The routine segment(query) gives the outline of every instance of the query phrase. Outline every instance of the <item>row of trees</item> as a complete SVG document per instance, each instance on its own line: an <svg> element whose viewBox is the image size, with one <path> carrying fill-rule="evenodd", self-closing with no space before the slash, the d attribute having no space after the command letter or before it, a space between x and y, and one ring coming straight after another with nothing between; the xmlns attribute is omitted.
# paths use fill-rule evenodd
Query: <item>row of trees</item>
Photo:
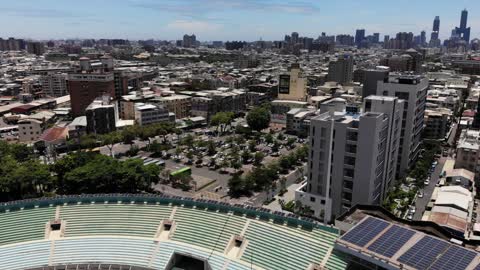
<svg viewBox="0 0 480 270"><path fill-rule="evenodd" d="M408 177L415 179L415 187L421 187L424 185L424 181L428 176L431 167L436 155L441 153L441 147L439 142L425 140L421 147L423 149L421 155L413 167L408 174ZM402 212L406 211L414 198L418 188L413 188L408 191L402 190L401 186L409 184L406 178L398 179L395 186L391 189L383 203L383 206L391 212L395 212L395 210ZM403 202L399 206L397 202L399 199Z"/></svg>
<svg viewBox="0 0 480 270"><path fill-rule="evenodd" d="M252 171L243 176L236 174L230 179L228 184L229 188L229 195L233 197L248 196L253 192L276 190L277 187L276 182L280 173L280 172L289 170L300 164L301 162L305 161L308 156L308 146L302 146L275 161L265 165L261 163L255 165Z"/></svg>
<svg viewBox="0 0 480 270"><path fill-rule="evenodd" d="M71 148L85 149L89 149L100 146L107 146L111 152L114 144L122 142L125 144L133 145L134 140L139 139L145 141L150 145L152 143L151 139L157 136L163 137L162 138L161 144L167 144L167 136L170 134L180 134L180 130L177 129L174 124L165 122L146 126L140 126L136 125L127 127L121 131L116 131L106 134L101 135L91 134L85 135L78 139L73 139L67 142Z"/></svg>
<svg viewBox="0 0 480 270"><path fill-rule="evenodd" d="M31 147L21 144L9 144L0 140L0 201L6 201L47 196L54 194L108 193L123 192L129 193L146 192L151 192L151 186L159 180L160 169L154 165L145 166L141 160L135 160L119 161L113 158L89 152L78 152L70 154L58 160L55 164L49 165L41 163Z"/></svg>

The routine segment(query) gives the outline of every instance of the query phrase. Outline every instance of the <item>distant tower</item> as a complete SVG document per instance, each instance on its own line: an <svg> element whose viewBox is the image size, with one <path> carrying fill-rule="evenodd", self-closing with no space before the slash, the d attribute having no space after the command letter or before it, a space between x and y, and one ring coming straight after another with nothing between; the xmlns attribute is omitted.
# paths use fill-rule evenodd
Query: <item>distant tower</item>
<svg viewBox="0 0 480 270"><path fill-rule="evenodd" d="M365 29L357 29L356 31L355 38L355 42L358 47L365 38Z"/></svg>
<svg viewBox="0 0 480 270"><path fill-rule="evenodd" d="M464 9L461 14L460 28L463 29L465 29L467 27L468 11L465 9Z"/></svg>
<svg viewBox="0 0 480 270"><path fill-rule="evenodd" d="M470 40L470 27L467 27L468 13L468 12L465 8L461 13L460 27L456 27L454 30L456 35L457 36L466 41L467 43L468 44Z"/></svg>
<svg viewBox="0 0 480 270"><path fill-rule="evenodd" d="M424 31L422 31L420 37L420 42L423 47L426 43L426 32Z"/></svg>
<svg viewBox="0 0 480 270"><path fill-rule="evenodd" d="M440 24L440 17L438 16L436 16L433 23L433 28L432 30L430 43L430 47L438 47L440 44L439 36Z"/></svg>
<svg viewBox="0 0 480 270"><path fill-rule="evenodd" d="M291 35L291 41L293 44L297 44L299 41L299 34L297 32L293 32Z"/></svg>

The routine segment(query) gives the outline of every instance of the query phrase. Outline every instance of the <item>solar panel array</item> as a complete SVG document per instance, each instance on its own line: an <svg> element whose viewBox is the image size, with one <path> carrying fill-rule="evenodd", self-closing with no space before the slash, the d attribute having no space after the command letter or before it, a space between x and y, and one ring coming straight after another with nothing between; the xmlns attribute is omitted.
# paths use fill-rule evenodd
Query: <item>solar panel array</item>
<svg viewBox="0 0 480 270"><path fill-rule="evenodd" d="M369 217L348 232L341 238L343 240L361 247L365 246L369 242L383 231L387 227L389 226L389 223L381 220Z"/></svg>
<svg viewBox="0 0 480 270"><path fill-rule="evenodd" d="M416 232L396 225L394 225L390 228L369 246L368 249L369 250L387 257L392 257Z"/></svg>
<svg viewBox="0 0 480 270"><path fill-rule="evenodd" d="M477 253L457 246L452 245L432 266L430 269L435 270L463 270L467 268L467 267L477 255Z"/></svg>
<svg viewBox="0 0 480 270"><path fill-rule="evenodd" d="M451 245L444 241L429 236L425 236L402 255L399 257L398 261L405 264L418 269L427 269L437 258L441 254Z"/></svg>

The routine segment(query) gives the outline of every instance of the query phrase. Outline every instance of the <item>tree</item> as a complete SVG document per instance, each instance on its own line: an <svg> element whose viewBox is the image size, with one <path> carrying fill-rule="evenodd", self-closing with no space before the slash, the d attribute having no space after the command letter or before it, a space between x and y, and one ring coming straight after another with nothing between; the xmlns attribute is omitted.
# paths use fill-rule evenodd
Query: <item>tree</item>
<svg viewBox="0 0 480 270"><path fill-rule="evenodd" d="M122 140L124 144L128 144L132 146L132 145L134 141L138 135L139 134L139 130L138 126L129 126L127 127L121 131Z"/></svg>
<svg viewBox="0 0 480 270"><path fill-rule="evenodd" d="M188 134L182 139L181 144L188 146L190 148L192 148L194 143L194 137L190 134Z"/></svg>
<svg viewBox="0 0 480 270"><path fill-rule="evenodd" d="M286 145L290 147L292 147L294 144L296 140L295 138L291 137L290 136L287 140Z"/></svg>
<svg viewBox="0 0 480 270"><path fill-rule="evenodd" d="M256 107L249 112L246 118L248 125L254 130L258 132L268 127L270 122L270 113L266 108L260 107Z"/></svg>
<svg viewBox="0 0 480 270"><path fill-rule="evenodd" d="M272 152L278 152L279 150L279 142L276 140L274 140L273 143L273 145L271 149L272 149Z"/></svg>
<svg viewBox="0 0 480 270"><path fill-rule="evenodd" d="M272 134L269 133L265 135L265 142L269 144L273 143L273 138Z"/></svg>
<svg viewBox="0 0 480 270"><path fill-rule="evenodd" d="M234 157L230 162L230 166L237 171L241 168L242 168L242 163L240 161L238 156Z"/></svg>
<svg viewBox="0 0 480 270"><path fill-rule="evenodd" d="M80 137L80 147L83 149L91 149L96 147L97 145L97 139L95 135L93 134L87 134L89 135L84 135Z"/></svg>
<svg viewBox="0 0 480 270"><path fill-rule="evenodd" d="M251 157L252 159L252 154L248 151L250 150L245 149L242 153L241 156L243 164L244 163L248 163L250 159Z"/></svg>
<svg viewBox="0 0 480 270"><path fill-rule="evenodd" d="M245 193L245 182L240 175L236 174L235 174L229 179L228 184L229 192L228 192L231 197L237 198L241 196Z"/></svg>
<svg viewBox="0 0 480 270"><path fill-rule="evenodd" d="M155 137L156 133L155 129L151 126L145 126L141 128L139 134L140 139L144 141L147 141L147 145L149 146L151 142L150 139L151 138Z"/></svg>
<svg viewBox="0 0 480 270"><path fill-rule="evenodd" d="M248 148L251 152L255 152L256 150L257 143L253 140L249 140L248 144Z"/></svg>
<svg viewBox="0 0 480 270"><path fill-rule="evenodd" d="M219 112L217 113L211 117L210 124L214 126L217 126L217 133L220 126L220 133L224 133L226 129L227 126L230 126L234 118L234 116L233 112Z"/></svg>
<svg viewBox="0 0 480 270"><path fill-rule="evenodd" d="M120 142L122 141L122 137L120 133L118 132L112 132L102 135L100 135L100 140L102 145L104 145L109 149L110 155L110 156L114 157L113 154L113 148L115 144Z"/></svg>
<svg viewBox="0 0 480 270"><path fill-rule="evenodd" d="M78 166L64 175L64 194L70 194L93 193L127 193L150 192L152 189L152 184L158 183L160 171L159 167L155 165L143 165L143 161L139 159L130 159L126 161L119 161L110 157L101 155L95 155L94 158L90 159L82 166Z"/></svg>
<svg viewBox="0 0 480 270"><path fill-rule="evenodd" d="M193 159L194 155L193 151L191 150L190 150L186 153L186 157L189 159Z"/></svg>
<svg viewBox="0 0 480 270"><path fill-rule="evenodd" d="M214 141L210 140L207 143L207 153L210 157L211 156L215 155L216 151L216 146Z"/></svg>
<svg viewBox="0 0 480 270"><path fill-rule="evenodd" d="M254 166L261 166L262 164L262 162L265 156L262 152L256 152L254 156Z"/></svg>
<svg viewBox="0 0 480 270"><path fill-rule="evenodd" d="M279 181L280 185L280 193L283 193L287 191L286 184L287 180L286 177L281 177Z"/></svg>

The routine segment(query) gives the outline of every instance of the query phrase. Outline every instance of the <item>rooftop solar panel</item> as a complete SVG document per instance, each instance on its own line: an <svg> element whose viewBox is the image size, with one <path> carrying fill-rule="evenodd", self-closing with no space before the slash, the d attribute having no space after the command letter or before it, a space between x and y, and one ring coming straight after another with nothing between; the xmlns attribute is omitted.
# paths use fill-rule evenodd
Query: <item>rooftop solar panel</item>
<svg viewBox="0 0 480 270"><path fill-rule="evenodd" d="M466 269L469 264L470 264L477 254L473 251L468 250L457 246L451 246L439 259L435 261L435 262L430 269L435 270L462 270Z"/></svg>
<svg viewBox="0 0 480 270"><path fill-rule="evenodd" d="M369 217L345 234L341 239L348 242L356 245L362 247L364 246L375 237L389 225L387 222L370 217Z"/></svg>
<svg viewBox="0 0 480 270"><path fill-rule="evenodd" d="M390 228L381 236L368 247L369 250L387 257L392 257L415 233L414 231L395 225Z"/></svg>
<svg viewBox="0 0 480 270"><path fill-rule="evenodd" d="M438 256L442 253L449 247L449 243L429 236L425 236L401 256L399 257L398 261L405 264L418 269L426 269L436 260Z"/></svg>

